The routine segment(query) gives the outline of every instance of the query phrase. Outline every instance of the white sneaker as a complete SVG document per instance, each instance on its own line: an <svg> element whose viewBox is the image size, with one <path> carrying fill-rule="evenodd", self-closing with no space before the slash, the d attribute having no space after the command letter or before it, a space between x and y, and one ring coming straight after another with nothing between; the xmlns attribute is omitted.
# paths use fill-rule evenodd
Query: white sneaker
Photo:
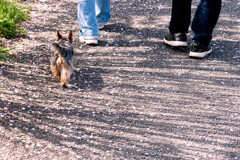
<svg viewBox="0 0 240 160"><path fill-rule="evenodd" d="M199 42L193 41L191 45L190 50L189 56L191 57L200 58L204 58L204 57L212 52L212 48L210 44L200 44Z"/></svg>
<svg viewBox="0 0 240 160"><path fill-rule="evenodd" d="M84 37L80 36L79 39L80 42L83 43L84 43L88 45L97 45L98 43L98 39L85 39Z"/></svg>
<svg viewBox="0 0 240 160"><path fill-rule="evenodd" d="M100 30L104 29L104 25L100 25L98 26L99 30Z"/></svg>

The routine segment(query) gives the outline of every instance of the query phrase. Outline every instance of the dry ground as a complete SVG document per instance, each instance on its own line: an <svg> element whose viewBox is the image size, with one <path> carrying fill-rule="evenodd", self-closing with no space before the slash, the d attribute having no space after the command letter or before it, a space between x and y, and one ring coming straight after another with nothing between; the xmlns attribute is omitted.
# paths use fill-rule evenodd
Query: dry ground
<svg viewBox="0 0 240 160"><path fill-rule="evenodd" d="M171 12L171 0L138 0L124 1L112 10L112 20L101 33L99 46L92 47L74 43L75 50L74 61L75 70L71 80L71 87L67 89L61 89L57 80L53 78L49 70L49 46L55 39L56 30L60 29L66 34L71 28L77 38L79 29L77 22L77 0L38 0L30 4L33 8L31 13L32 21L22 25L28 28L27 37L7 40L8 45L17 48L13 51L17 54L17 64L0 63L0 70L0 104L0 160L22 160L56 159L60 160L73 159L193 159L212 159L217 160L240 159L240 45L239 41L240 33L240 23L239 0L224 0L221 16L214 33L213 45L214 49L213 53L204 59L192 59L188 57L188 49L175 49L165 46L162 40L166 34ZM197 1L193 1L193 14L196 7ZM112 0L111 6L118 1Z"/></svg>

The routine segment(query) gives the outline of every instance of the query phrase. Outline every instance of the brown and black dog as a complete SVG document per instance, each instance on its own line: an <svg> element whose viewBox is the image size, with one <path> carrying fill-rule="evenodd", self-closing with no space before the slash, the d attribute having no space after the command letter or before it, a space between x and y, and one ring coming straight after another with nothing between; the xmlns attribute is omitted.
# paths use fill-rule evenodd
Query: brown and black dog
<svg viewBox="0 0 240 160"><path fill-rule="evenodd" d="M72 58L73 54L74 54L72 42L73 40L73 36L72 31L70 31L68 36L61 35L59 31L57 31L57 42L53 43L51 46L51 53L50 66L51 70L55 77L57 77L60 81L61 86L63 87L67 87L69 82L70 77L73 71Z"/></svg>

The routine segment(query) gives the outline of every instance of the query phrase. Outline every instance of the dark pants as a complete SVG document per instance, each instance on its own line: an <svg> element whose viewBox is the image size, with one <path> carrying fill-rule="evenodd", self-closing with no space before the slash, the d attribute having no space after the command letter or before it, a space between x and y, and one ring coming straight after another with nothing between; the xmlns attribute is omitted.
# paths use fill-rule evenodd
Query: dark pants
<svg viewBox="0 0 240 160"><path fill-rule="evenodd" d="M220 13L221 7L221 0L201 0L197 8L191 27L194 34L193 40L197 40L201 43L207 44L211 41L212 37L212 33L214 28L216 24ZM177 33L181 32L183 33L187 33L191 22L191 4L192 0L173 0L172 5L172 14L169 29L171 33Z"/></svg>

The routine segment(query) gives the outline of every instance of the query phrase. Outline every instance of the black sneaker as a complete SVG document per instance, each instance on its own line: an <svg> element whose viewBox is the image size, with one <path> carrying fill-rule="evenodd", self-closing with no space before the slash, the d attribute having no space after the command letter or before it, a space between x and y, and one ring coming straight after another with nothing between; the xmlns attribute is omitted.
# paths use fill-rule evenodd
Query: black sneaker
<svg viewBox="0 0 240 160"><path fill-rule="evenodd" d="M210 44L206 45L198 43L200 42L193 41L191 45L190 50L189 56L191 57L200 58L204 58L204 57L212 52L212 48Z"/></svg>
<svg viewBox="0 0 240 160"><path fill-rule="evenodd" d="M173 34L169 33L169 34L165 36L164 41L164 43L173 47L187 47L187 37L185 33L177 33Z"/></svg>

